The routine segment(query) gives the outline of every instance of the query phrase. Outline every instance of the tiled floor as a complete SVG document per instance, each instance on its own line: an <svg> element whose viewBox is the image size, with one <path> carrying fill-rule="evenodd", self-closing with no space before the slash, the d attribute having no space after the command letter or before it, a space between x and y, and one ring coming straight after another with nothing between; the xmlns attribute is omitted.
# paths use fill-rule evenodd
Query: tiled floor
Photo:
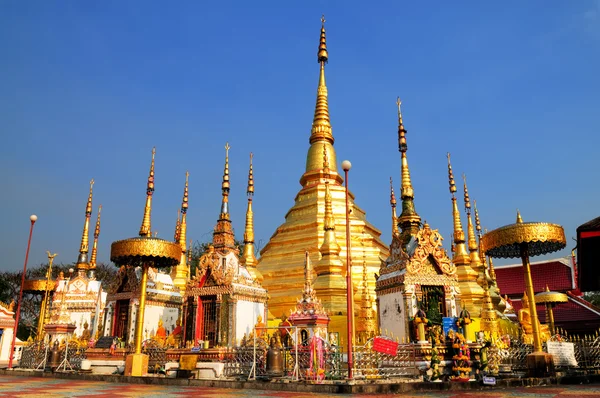
<svg viewBox="0 0 600 398"><path fill-rule="evenodd" d="M101 382L30 377L0 376L0 397L90 397L94 398L107 397L143 397L148 398L169 396L174 397L251 397L257 398L268 397L327 397L327 394L317 394L251 390L240 390L204 387L176 386L165 386ZM507 390L497 390L458 392L417 393L402 395L404 397L429 397L454 398L470 397L475 398L530 397L543 398L558 397L583 398L600 397L600 385L577 385L575 386L558 386L519 388ZM331 395L331 397L339 397L339 395Z"/></svg>

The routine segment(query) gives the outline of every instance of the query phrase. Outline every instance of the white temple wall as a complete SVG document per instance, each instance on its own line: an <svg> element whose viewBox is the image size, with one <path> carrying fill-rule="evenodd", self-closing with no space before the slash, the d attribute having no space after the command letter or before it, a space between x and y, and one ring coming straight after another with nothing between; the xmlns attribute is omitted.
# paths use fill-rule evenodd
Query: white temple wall
<svg viewBox="0 0 600 398"><path fill-rule="evenodd" d="M104 323L104 327L102 335L105 336L111 336L114 310L114 306L115 304L116 303L112 302L107 305L107 306L103 322Z"/></svg>
<svg viewBox="0 0 600 398"><path fill-rule="evenodd" d="M176 325L176 322L179 316L179 309L167 307L151 305L146 304L144 319L144 330L143 328L144 338L150 338L155 335L156 331L158 328L158 323L159 319L162 319L164 327L168 335L172 332ZM132 323L134 331L132 335L135 333L135 318ZM136 313L138 307L136 305Z"/></svg>
<svg viewBox="0 0 600 398"><path fill-rule="evenodd" d="M238 300L236 305L235 324L236 328L235 333L235 343L239 344L245 333L248 337L251 334L259 316L263 317L263 321L266 325L264 318L264 303L253 302L242 300Z"/></svg>
<svg viewBox="0 0 600 398"><path fill-rule="evenodd" d="M13 333L13 328L5 328L0 338L0 362L4 362L9 360L10 346L12 341Z"/></svg>
<svg viewBox="0 0 600 398"><path fill-rule="evenodd" d="M387 329L387 335L393 334L394 338L398 337L399 339L408 338L406 334L408 318L410 315L406 313L405 301L402 293L397 292L379 296L380 328L384 334Z"/></svg>

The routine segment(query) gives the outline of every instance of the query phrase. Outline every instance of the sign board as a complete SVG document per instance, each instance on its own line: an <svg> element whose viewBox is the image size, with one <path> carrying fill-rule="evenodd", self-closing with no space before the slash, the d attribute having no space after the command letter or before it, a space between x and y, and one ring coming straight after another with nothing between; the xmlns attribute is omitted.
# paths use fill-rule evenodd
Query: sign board
<svg viewBox="0 0 600 398"><path fill-rule="evenodd" d="M112 346L113 340L117 337L112 336L103 336L96 342L94 348L104 349L108 349Z"/></svg>
<svg viewBox="0 0 600 398"><path fill-rule="evenodd" d="M570 366L574 367L578 366L577 362L575 358L574 349L574 344L567 342L557 342L547 341L547 349L548 353L552 355L554 359L555 366Z"/></svg>
<svg viewBox="0 0 600 398"><path fill-rule="evenodd" d="M455 317L443 317L442 319L442 323L443 331L444 335L447 335L449 330L454 330L452 331L458 332L458 327L457 323L458 319Z"/></svg>
<svg viewBox="0 0 600 398"><path fill-rule="evenodd" d="M483 384L486 385L496 385L496 381L495 377L491 377L485 376L483 378Z"/></svg>
<svg viewBox="0 0 600 398"><path fill-rule="evenodd" d="M375 337L373 341L373 349L374 351L390 355L396 355L398 346L398 343L388 339L381 337Z"/></svg>

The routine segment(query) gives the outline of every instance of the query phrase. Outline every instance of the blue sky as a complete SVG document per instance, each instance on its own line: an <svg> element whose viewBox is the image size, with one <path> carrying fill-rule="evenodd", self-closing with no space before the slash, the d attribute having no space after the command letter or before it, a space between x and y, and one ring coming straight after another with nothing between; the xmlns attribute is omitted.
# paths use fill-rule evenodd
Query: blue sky
<svg viewBox="0 0 600 398"><path fill-rule="evenodd" d="M600 107L600 1L429 2L398 1L388 2L198 2L116 1L92 2L0 1L0 133L0 178L3 187L0 199L0 270L22 268L31 213L38 214L29 265L46 262L46 250L60 253L57 262L74 262L77 257L89 180L95 178L94 206L103 205L99 261L108 261L111 241L136 236L141 222L151 147L156 146L156 189L152 219L159 236L171 239L186 172L190 172L189 238L207 241L218 216L225 141L231 144L231 212L238 239L242 239L249 151L254 152L256 189L255 206L256 239L267 241L293 204L306 158L318 76L317 52L321 13L325 13L330 60L326 70L331 116L339 161L347 158L353 162L351 188L370 221L382 230L384 241L390 242L389 177L394 177L398 189L400 163L397 145L395 96L401 96L409 147L408 153L419 214L448 239L452 230L451 204L447 181L446 152L451 152L455 174L467 173L471 197L477 201L483 225L489 229L514 222L517 207L525 220L554 222L564 225L570 249L577 226L599 215L598 114Z"/></svg>

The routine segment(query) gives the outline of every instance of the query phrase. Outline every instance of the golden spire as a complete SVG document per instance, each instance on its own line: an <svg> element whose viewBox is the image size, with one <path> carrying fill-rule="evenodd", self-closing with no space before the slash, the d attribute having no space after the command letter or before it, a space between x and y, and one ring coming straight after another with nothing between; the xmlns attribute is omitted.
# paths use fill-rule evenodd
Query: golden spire
<svg viewBox="0 0 600 398"><path fill-rule="evenodd" d="M237 254L239 252L235 245L235 238L231 224L228 203L228 199L230 190L229 167L229 151L231 148L227 142L225 148L226 151L224 171L222 185L222 202L220 215L213 233L213 247L219 252L223 254L233 250Z"/></svg>
<svg viewBox="0 0 600 398"><path fill-rule="evenodd" d="M458 209L457 200L455 196L456 186L453 174L450 158L450 153L447 153L448 164L449 186L452 198L453 208L454 232L454 237L455 249L453 259L454 264L459 265L468 264L470 263L470 259L466 251L465 242L465 235L461 225L460 213Z"/></svg>
<svg viewBox="0 0 600 398"><path fill-rule="evenodd" d="M253 167L252 160L253 162L253 154L250 152L250 160L247 190L248 202L246 216L246 220L244 236L244 244L243 253L239 263L246 266L254 278L262 281L263 278L261 273L256 268L257 262L258 262L255 256L253 216L252 204L253 200L254 190Z"/></svg>
<svg viewBox="0 0 600 398"><path fill-rule="evenodd" d="M517 214L516 223L523 223L523 220L518 209L517 210Z"/></svg>
<svg viewBox="0 0 600 398"><path fill-rule="evenodd" d="M396 207L397 203L393 187L393 181L391 176L390 178L390 203L392 210L392 236L399 236L400 232L398 228L398 218L396 212Z"/></svg>
<svg viewBox="0 0 600 398"><path fill-rule="evenodd" d="M320 64L320 74L317 93L317 98L315 111L309 143L311 144L318 141L326 141L333 145L334 141L329 115L328 104L328 94L325 79L325 65L328 61L328 53L326 43L326 35L324 25L325 21L324 16L321 19L322 24L320 36L320 40L318 54L318 61Z"/></svg>
<svg viewBox="0 0 600 398"><path fill-rule="evenodd" d="M490 276L492 280L496 281L496 278L495 269L494 269L492 257L488 257L489 259L489 270Z"/></svg>
<svg viewBox="0 0 600 398"><path fill-rule="evenodd" d="M467 215L468 235L468 246L470 254L471 264L473 266L478 266L482 265L482 261L479 255L477 242L471 216L471 205L467 185L466 175L463 173L464 191L464 198L465 210Z"/></svg>
<svg viewBox="0 0 600 398"><path fill-rule="evenodd" d="M90 182L90 186L88 198L86 206L85 214L85 218L78 259L77 262L77 269L87 269L89 266L88 262L89 240L89 228L90 220L92 212L92 205L93 189L94 181L93 178Z"/></svg>
<svg viewBox="0 0 600 398"><path fill-rule="evenodd" d="M328 61L328 52L326 42L326 37L324 24L325 20L323 16L318 53L318 61L320 65L320 72L317 90L317 96L313 121L309 140L310 146L307 156L306 166L306 170L299 182L304 186L309 182L319 181L322 177L322 163L320 157L321 148L319 144L323 144L328 146L329 158L330 179L334 179L339 184L343 183L343 178L337 172L337 168L336 155L333 147L334 141L329 113L328 102L328 91L325 79L325 65Z"/></svg>
<svg viewBox="0 0 600 398"><path fill-rule="evenodd" d="M181 218L179 231L178 236L178 241L181 246L183 254L182 259L185 265L187 246L186 248L187 232L187 220L188 200L189 172L186 171L186 176L181 208Z"/></svg>
<svg viewBox="0 0 600 398"><path fill-rule="evenodd" d="M176 231L176 242L181 246L181 252L180 261L178 265L172 268L171 275L174 285L180 289L183 293L186 287L189 274L188 271L187 256L188 256L186 244L187 238L187 221L188 199L188 190L189 172L186 172L186 176L184 189L181 208L181 219L179 222L179 213L178 216L179 231Z"/></svg>
<svg viewBox="0 0 600 398"><path fill-rule="evenodd" d="M96 267L97 249L98 240L100 232L100 226L101 214L102 206L101 204L98 208L97 220L96 222L94 234L94 240L91 254L90 263L90 269L95 269Z"/></svg>
<svg viewBox="0 0 600 398"><path fill-rule="evenodd" d="M152 197L154 190L154 170L155 154L156 152L155 147L152 150L152 158L149 175L147 182L147 195L142 224L139 233L140 237L152 237L151 224Z"/></svg>
<svg viewBox="0 0 600 398"><path fill-rule="evenodd" d="M175 242L179 242L180 232L180 225L181 227L180 218L180 209L178 209L177 212L177 219L175 228L174 239Z"/></svg>
<svg viewBox="0 0 600 398"><path fill-rule="evenodd" d="M486 260L485 250L484 250L482 238L483 234L478 211L475 199L474 202L474 210L475 222L477 234L479 241L479 256L483 265L485 266Z"/></svg>
<svg viewBox="0 0 600 398"><path fill-rule="evenodd" d="M221 212L220 219L229 219L228 197L230 189L229 172L229 159L228 155L230 147L227 141L225 147L226 151L225 164L222 185L222 201Z"/></svg>
<svg viewBox="0 0 600 398"><path fill-rule="evenodd" d="M406 131L403 124L401 108L401 101L398 96L396 103L398 108L398 136L399 150L401 153L401 189L402 211L398 220L402 233L403 240L405 244L409 241L411 236L415 236L418 232L421 219L416 212L414 204L414 191L411 180L407 157L407 150Z"/></svg>

